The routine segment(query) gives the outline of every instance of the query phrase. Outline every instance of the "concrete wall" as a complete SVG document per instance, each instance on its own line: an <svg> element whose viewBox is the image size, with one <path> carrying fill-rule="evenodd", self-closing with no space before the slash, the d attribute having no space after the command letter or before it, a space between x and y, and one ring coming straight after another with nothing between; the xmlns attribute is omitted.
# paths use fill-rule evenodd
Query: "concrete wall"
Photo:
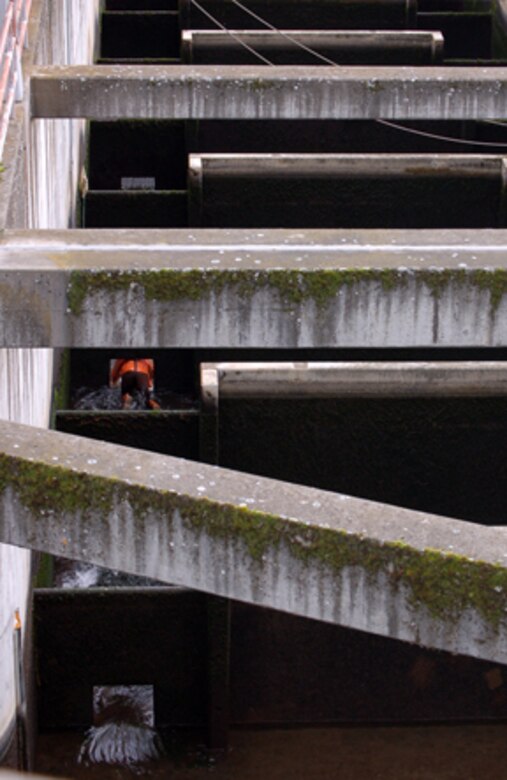
<svg viewBox="0 0 507 780"><path fill-rule="evenodd" d="M13 642L14 610L20 607L24 631L26 629L31 559L30 553L7 545L0 545L0 760L11 738L14 723L15 705ZM0 417L39 426L47 426L49 419L49 404L52 379L52 350L29 350L1 349L0 354Z"/></svg>
<svg viewBox="0 0 507 780"><path fill-rule="evenodd" d="M46 228L51 227L65 228L74 224L77 184L83 153L85 123L81 121L35 122L28 126L23 104L19 104L15 110L5 148L3 161L5 169L0 186L0 227ZM26 78L33 64L80 64L92 61L98 13L99 0L34 0L29 28L29 44L24 57L24 73ZM13 617L15 608L21 608L24 628L29 621L30 576L31 562L30 552L0 544L0 762L6 757L13 735L15 707L13 668ZM0 349L0 417L46 428L49 422L53 368L53 350Z"/></svg>
<svg viewBox="0 0 507 780"><path fill-rule="evenodd" d="M29 132L29 182L30 228L70 227L75 224L77 183L83 158L86 123L81 120L66 120L62 122L54 121L31 121ZM34 60L35 65L48 64L67 65L93 62L98 16L99 0L45 0L40 15L39 37Z"/></svg>

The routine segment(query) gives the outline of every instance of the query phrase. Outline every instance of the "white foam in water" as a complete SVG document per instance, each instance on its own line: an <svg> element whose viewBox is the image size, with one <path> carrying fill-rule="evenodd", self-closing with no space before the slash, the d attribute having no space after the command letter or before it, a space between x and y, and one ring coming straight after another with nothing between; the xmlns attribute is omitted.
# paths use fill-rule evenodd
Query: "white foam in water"
<svg viewBox="0 0 507 780"><path fill-rule="evenodd" d="M112 410L121 408L121 394L119 388L110 388L107 386L103 386L97 389L91 390L88 388L81 388L77 393L77 398L74 403L74 408L81 410Z"/></svg>
<svg viewBox="0 0 507 780"><path fill-rule="evenodd" d="M101 576L101 569L91 564L81 563L75 563L72 568L63 574L58 585L63 588L88 588L97 585Z"/></svg>
<svg viewBox="0 0 507 780"><path fill-rule="evenodd" d="M110 722L98 727L91 727L87 733L78 757L78 763L87 764L134 765L145 763L159 759L164 755L162 744L159 736L154 729L144 726L136 726L131 724Z"/></svg>
<svg viewBox="0 0 507 780"><path fill-rule="evenodd" d="M78 762L84 764L137 765L159 759L165 754L160 737L154 728L153 701L153 686L115 686L95 687L93 695L94 718L95 724L87 732L79 753Z"/></svg>
<svg viewBox="0 0 507 780"><path fill-rule="evenodd" d="M67 561L63 571L57 571L55 575L54 586L69 589L73 589L99 587L132 587L136 586L147 587L159 584L158 581L97 566L83 562Z"/></svg>

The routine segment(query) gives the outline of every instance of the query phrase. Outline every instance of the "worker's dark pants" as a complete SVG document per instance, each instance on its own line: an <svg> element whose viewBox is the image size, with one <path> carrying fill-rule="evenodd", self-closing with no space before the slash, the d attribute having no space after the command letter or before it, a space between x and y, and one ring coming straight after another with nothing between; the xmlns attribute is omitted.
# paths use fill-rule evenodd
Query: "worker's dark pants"
<svg viewBox="0 0 507 780"><path fill-rule="evenodd" d="M149 381L148 374L141 372L130 371L123 374L121 378L121 392L122 398L126 395L133 396L136 392L141 394L144 398L145 403L147 406L150 398L150 392L148 388Z"/></svg>

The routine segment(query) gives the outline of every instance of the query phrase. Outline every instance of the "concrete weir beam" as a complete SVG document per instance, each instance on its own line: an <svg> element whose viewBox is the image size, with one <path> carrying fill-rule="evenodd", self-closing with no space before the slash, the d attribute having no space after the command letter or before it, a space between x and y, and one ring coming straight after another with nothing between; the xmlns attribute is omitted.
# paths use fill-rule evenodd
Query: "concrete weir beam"
<svg viewBox="0 0 507 780"><path fill-rule="evenodd" d="M440 517L147 452L7 422L0 422L0 541L121 570L243 601L422 645L507 663L507 531Z"/></svg>
<svg viewBox="0 0 507 780"><path fill-rule="evenodd" d="M196 64L251 63L256 64L258 58L241 44L245 44L256 52L279 64L319 64L313 51L340 64L437 64L443 60L444 40L441 32L402 30L393 31L351 30L235 30L228 32L220 30L182 30L181 53L183 62Z"/></svg>
<svg viewBox="0 0 507 780"><path fill-rule="evenodd" d="M507 271L505 267L507 231L503 230L187 230L126 230L5 232L0 239L0 347L23 347L128 348L135 347L282 347L388 347L507 346Z"/></svg>
<svg viewBox="0 0 507 780"><path fill-rule="evenodd" d="M507 363L499 361L373 362L326 362L318 361L300 362L252 362L233 362L201 363L200 369L201 399L204 405L218 405L219 398L304 398L453 397L490 397L507 395Z"/></svg>
<svg viewBox="0 0 507 780"><path fill-rule="evenodd" d="M499 155L433 154L389 154L199 153L191 153L188 164L188 185L189 225L202 227L301 226L319 228L337 226L349 228L361 225L371 228L395 228L406 225L412 228L463 227L504 227L507 223L507 203L503 193L507 179L506 159Z"/></svg>
<svg viewBox="0 0 507 780"><path fill-rule="evenodd" d="M504 119L507 115L507 69L503 67L480 68L424 67L393 67L273 66L216 66L212 65L156 66L47 66L33 69L30 81L30 108L32 118L82 118L107 121L125 119L340 119L461 120Z"/></svg>
<svg viewBox="0 0 507 780"><path fill-rule="evenodd" d="M267 176L280 179L305 178L314 178L318 180L343 177L349 179L415 177L427 176L436 179L469 176L475 179L507 177L505 157L498 155L404 153L388 153L390 155L375 153L190 153L189 158L189 168L191 176L214 179L237 178L263 179Z"/></svg>

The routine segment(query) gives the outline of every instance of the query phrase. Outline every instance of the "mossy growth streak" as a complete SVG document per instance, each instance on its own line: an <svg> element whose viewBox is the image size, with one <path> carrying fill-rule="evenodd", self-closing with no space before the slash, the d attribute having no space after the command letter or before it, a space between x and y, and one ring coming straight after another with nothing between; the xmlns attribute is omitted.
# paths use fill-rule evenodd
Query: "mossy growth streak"
<svg viewBox="0 0 507 780"><path fill-rule="evenodd" d="M34 526L48 515L56 517L66 514L64 526L71 527L70 516L77 517L80 523L107 519L122 502L129 504L139 524L140 535L146 518L157 518L170 536L176 518L194 535L206 534L214 540L238 546L253 565L261 569L270 550L283 547L294 559L337 576L336 587L340 587L340 575L347 566L361 569L373 584L377 575L383 575L394 590L404 585L413 608L425 607L433 618L445 621L456 621L466 608L474 610L495 630L507 617L507 570L501 566L430 549L420 550L400 542L384 543L357 535L286 519L250 509L169 491L163 491L102 477L0 454L0 495L8 488L12 489L20 502L32 513Z"/></svg>
<svg viewBox="0 0 507 780"><path fill-rule="evenodd" d="M167 269L144 271L71 271L68 289L68 307L73 314L80 315L87 298L98 293L114 293L139 288L146 300L165 302L181 300L200 300L230 289L243 298L252 297L255 293L267 288L278 294L282 302L288 305L295 305L313 300L320 309L333 301L343 287L350 287L366 283L378 283L383 291L390 291L405 285L410 277L426 286L432 296L438 298L450 285L469 286L490 292L490 312L494 314L507 290L507 269L461 269L402 270L394 268L354 268L302 270L281 269L265 270L177 270Z"/></svg>
<svg viewBox="0 0 507 780"><path fill-rule="evenodd" d="M351 285L364 281L379 281L385 289L391 289L403 280L397 270L372 269L296 271L290 270L255 271L201 270L180 271L169 269L161 269L156 271L109 271L91 272L75 271L71 273L68 291L68 305L73 314L79 314L87 297L99 292L114 292L131 290L136 287L142 288L145 298L162 302L181 300L200 300L231 287L240 297L247 298L260 290L268 288L278 293L281 299L288 304L297 304L312 298L320 307L329 302L344 285Z"/></svg>

